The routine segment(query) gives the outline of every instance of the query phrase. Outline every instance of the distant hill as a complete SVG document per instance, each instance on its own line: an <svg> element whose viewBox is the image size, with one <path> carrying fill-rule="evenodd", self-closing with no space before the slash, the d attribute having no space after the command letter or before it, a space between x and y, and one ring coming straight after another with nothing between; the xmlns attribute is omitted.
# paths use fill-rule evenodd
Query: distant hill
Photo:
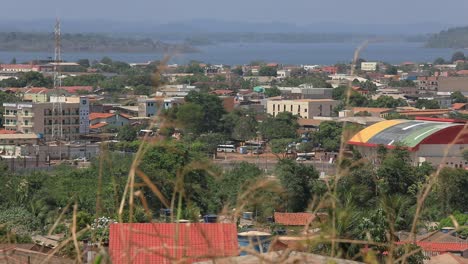
<svg viewBox="0 0 468 264"><path fill-rule="evenodd" d="M454 27L456 28L451 28L447 30L442 31L439 33L433 35L428 39L426 43L426 47L433 48L468 48L468 27Z"/></svg>
<svg viewBox="0 0 468 264"><path fill-rule="evenodd" d="M146 52L164 53L173 51L182 53L195 52L198 50L187 44L170 44L148 38L122 38L112 37L102 34L62 34L62 49L66 52L127 52L131 53ZM54 47L54 37L52 33L36 33L14 32L0 32L0 51L53 51Z"/></svg>

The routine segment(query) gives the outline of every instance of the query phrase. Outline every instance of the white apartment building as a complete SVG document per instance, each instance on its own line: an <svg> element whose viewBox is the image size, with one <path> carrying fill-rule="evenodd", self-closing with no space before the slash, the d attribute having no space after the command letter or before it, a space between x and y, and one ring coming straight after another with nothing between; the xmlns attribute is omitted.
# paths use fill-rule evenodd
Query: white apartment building
<svg viewBox="0 0 468 264"><path fill-rule="evenodd" d="M27 134L33 132L48 141L57 139L66 140L74 140L79 139L80 134L85 134L89 133L89 102L87 97L80 97L78 102L68 102L24 103L3 103L4 110L3 123L6 129L16 131Z"/></svg>

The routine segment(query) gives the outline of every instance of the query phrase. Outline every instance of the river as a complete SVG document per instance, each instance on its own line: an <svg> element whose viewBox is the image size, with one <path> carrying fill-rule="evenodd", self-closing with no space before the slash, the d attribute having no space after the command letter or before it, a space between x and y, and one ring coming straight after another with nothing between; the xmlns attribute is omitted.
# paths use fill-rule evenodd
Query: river
<svg viewBox="0 0 468 264"><path fill-rule="evenodd" d="M357 43L320 43L308 44L286 43L222 43L215 45L199 46L200 53L173 54L170 63L184 64L192 60L215 64L225 64L229 65L246 64L255 60L288 64L334 64L340 62L350 62L353 56L353 52L358 45ZM370 61L383 61L395 64L409 61L416 62L433 62L438 56L449 60L455 49L434 49L424 48L422 43L396 42L386 42L384 43L371 43L362 53L360 57ZM78 52L70 53L64 52L62 56L65 61L74 61L81 59L99 60L105 56L130 63L135 62L143 62L161 59L164 54L144 53L88 53ZM9 63L13 57L19 62L37 59L46 59L53 56L53 52L16 52L0 51L0 62Z"/></svg>

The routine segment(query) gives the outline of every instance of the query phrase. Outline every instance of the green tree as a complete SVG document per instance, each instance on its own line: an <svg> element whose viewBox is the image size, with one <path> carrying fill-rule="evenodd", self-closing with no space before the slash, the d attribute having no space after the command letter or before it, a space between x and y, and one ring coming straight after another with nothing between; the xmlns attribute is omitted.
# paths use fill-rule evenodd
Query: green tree
<svg viewBox="0 0 468 264"><path fill-rule="evenodd" d="M276 76L277 74L277 69L276 67L268 66L261 66L259 70L259 75L262 76Z"/></svg>
<svg viewBox="0 0 468 264"><path fill-rule="evenodd" d="M458 60L463 60L463 61L465 60L465 56L463 52L462 51L459 51L455 52L452 56L451 61L452 63Z"/></svg>
<svg viewBox="0 0 468 264"><path fill-rule="evenodd" d="M235 123L231 136L234 140L240 141L244 141L255 138L257 134L257 122L254 115L252 113L251 115L247 115L239 117L237 121Z"/></svg>
<svg viewBox="0 0 468 264"><path fill-rule="evenodd" d="M120 128L117 137L118 139L130 142L136 140L138 131L138 128L135 127L127 124Z"/></svg>
<svg viewBox="0 0 468 264"><path fill-rule="evenodd" d="M435 65L441 65L446 64L445 59L440 57L438 57L434 62Z"/></svg>
<svg viewBox="0 0 468 264"><path fill-rule="evenodd" d="M417 179L414 168L410 164L411 160L408 151L399 147L395 148L383 159L382 163L378 169L377 172L378 179L380 179L382 184L380 188L383 193L400 194L407 194L409 189L413 184L417 183Z"/></svg>
<svg viewBox="0 0 468 264"><path fill-rule="evenodd" d="M261 178L263 175L262 171L256 166L250 163L242 162L243 163L236 164L233 169L230 170L222 176L217 186L216 191L219 202L220 203L218 209L220 209L228 205L232 207L237 205L237 203L243 201L239 201L239 197L257 180Z"/></svg>
<svg viewBox="0 0 468 264"><path fill-rule="evenodd" d="M313 136L321 146L323 148L327 151L338 151L339 147L340 147L341 137L343 130L342 123L331 121L323 121L319 126L318 131L313 134Z"/></svg>
<svg viewBox="0 0 468 264"><path fill-rule="evenodd" d="M243 74L243 71L241 66L237 66L236 68L232 69L232 70L231 72L240 76L244 75Z"/></svg>
<svg viewBox="0 0 468 264"><path fill-rule="evenodd" d="M203 106L192 103L187 103L178 107L176 117L177 117L177 121L181 127L185 128L188 132L193 133L199 134L205 132L204 123L204 117Z"/></svg>
<svg viewBox="0 0 468 264"><path fill-rule="evenodd" d="M90 67L90 63L89 59L81 59L76 62L81 66L85 68L89 68Z"/></svg>
<svg viewBox="0 0 468 264"><path fill-rule="evenodd" d="M460 91L457 91L453 92L450 96L451 98L453 103L467 103L468 101L468 100Z"/></svg>
<svg viewBox="0 0 468 264"><path fill-rule="evenodd" d="M415 106L418 108L423 109L440 109L439 103L435 100L422 99L418 99Z"/></svg>
<svg viewBox="0 0 468 264"><path fill-rule="evenodd" d="M272 152L277 155L281 154L283 159L284 158L285 158L287 153L291 148L288 146L294 142L294 139L290 138L281 138L279 139L272 139L269 143L270 147Z"/></svg>
<svg viewBox="0 0 468 264"><path fill-rule="evenodd" d="M259 130L263 138L268 140L284 138L295 138L297 134L298 123L297 122L297 117L293 116L290 112L281 112L275 117L269 117L265 120L259 125Z"/></svg>
<svg viewBox="0 0 468 264"><path fill-rule="evenodd" d="M443 214L449 214L455 210L459 210L465 212L468 210L468 206L466 202L468 199L468 195L465 190L468 188L468 174L465 170L449 168L443 168L440 172L437 178L437 187L436 191L437 199L440 203Z"/></svg>
<svg viewBox="0 0 468 264"><path fill-rule="evenodd" d="M394 75L398 74L398 69L397 67L392 65L388 65L386 70L385 73L389 75Z"/></svg>
<svg viewBox="0 0 468 264"><path fill-rule="evenodd" d="M321 182L318 180L319 174L313 166L309 166L302 164L297 164L295 161L287 159L281 159L278 163L275 169L276 173L285 192L285 206L287 211L296 212L303 212L308 206L314 195L321 196Z"/></svg>
<svg viewBox="0 0 468 264"><path fill-rule="evenodd" d="M368 80L364 81L366 82L360 82L359 84L360 88L361 88L367 91L371 92L375 92L377 89L377 85L372 82Z"/></svg>
<svg viewBox="0 0 468 264"><path fill-rule="evenodd" d="M151 95L153 91L153 87L144 85L139 85L135 87L134 88L134 94L139 95Z"/></svg>
<svg viewBox="0 0 468 264"><path fill-rule="evenodd" d="M280 96L281 94L281 90L279 89L275 86L272 87L267 89L265 89L265 96L267 97L271 97Z"/></svg>
<svg viewBox="0 0 468 264"><path fill-rule="evenodd" d="M398 99L394 99L393 97L384 95L379 97L375 100L371 101L370 105L371 107L390 108L394 108L404 106L408 105L407 104L405 100L400 98Z"/></svg>
<svg viewBox="0 0 468 264"><path fill-rule="evenodd" d="M221 130L220 122L225 112L222 102L220 98L214 95L205 93L191 91L185 98L186 102L194 104L199 106L202 112L202 122L198 123L196 131L200 132L217 132Z"/></svg>

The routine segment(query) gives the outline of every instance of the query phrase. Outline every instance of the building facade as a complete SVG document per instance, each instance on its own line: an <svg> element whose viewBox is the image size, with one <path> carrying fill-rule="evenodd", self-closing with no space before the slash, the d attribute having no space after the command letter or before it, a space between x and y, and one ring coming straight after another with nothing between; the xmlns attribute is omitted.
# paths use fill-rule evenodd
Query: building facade
<svg viewBox="0 0 468 264"><path fill-rule="evenodd" d="M361 62L361 70L364 71L376 71L377 69L377 64L378 66L377 62Z"/></svg>
<svg viewBox="0 0 468 264"><path fill-rule="evenodd" d="M289 112L302 118L308 119L312 119L314 117L330 117L334 115L334 108L338 105L338 101L330 99L303 99L299 100L267 100L267 113L274 116L281 112Z"/></svg>
<svg viewBox="0 0 468 264"><path fill-rule="evenodd" d="M80 135L89 131L89 105L86 98L82 97L80 102L76 103L63 102L61 103L57 102L37 103L3 103L4 111L3 121L6 129L16 131L27 134L34 133L47 140L53 140L57 139L66 140L74 140L78 139ZM60 103L60 107L56 106ZM61 107L61 111L57 110ZM54 103L56 107L54 108Z"/></svg>
<svg viewBox="0 0 468 264"><path fill-rule="evenodd" d="M156 99L148 98L139 98L138 101L138 116L141 117L152 117L156 115L157 113L157 103Z"/></svg>

